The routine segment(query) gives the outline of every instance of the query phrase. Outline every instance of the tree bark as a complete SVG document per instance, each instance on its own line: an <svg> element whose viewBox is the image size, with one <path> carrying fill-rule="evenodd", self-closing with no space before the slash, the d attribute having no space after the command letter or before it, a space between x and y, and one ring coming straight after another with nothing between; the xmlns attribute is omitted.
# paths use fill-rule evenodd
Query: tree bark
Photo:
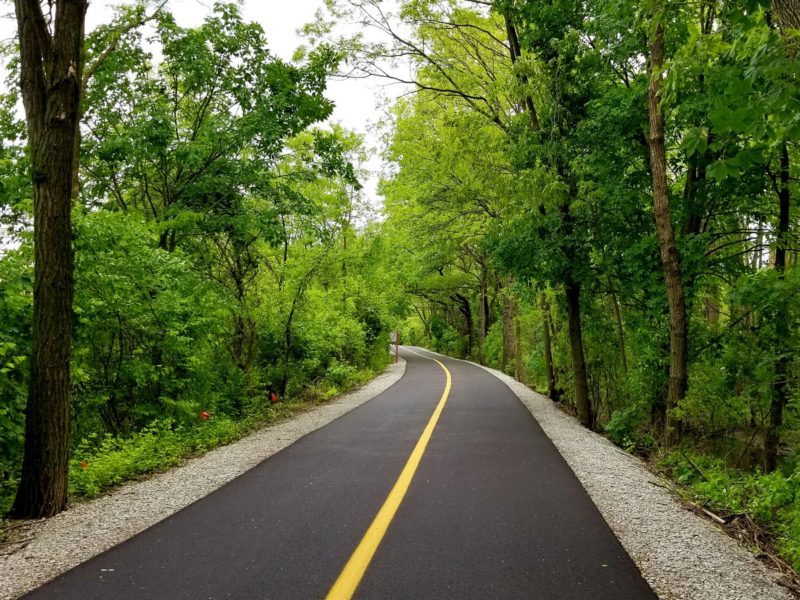
<svg viewBox="0 0 800 600"><path fill-rule="evenodd" d="M71 203L73 184L73 159L78 120L86 0L61 0L57 2L52 36L38 0L15 0L20 49L20 87L26 116L33 185L34 244L33 342L30 380L26 410L26 431L21 479L12 510L14 517L35 518L55 515L66 507L70 421L70 363L73 286L73 265L71 217Z"/></svg>
<svg viewBox="0 0 800 600"><path fill-rule="evenodd" d="M772 0L771 4L773 17L781 32L785 34L787 29L792 29L796 30L800 29L800 3L796 0Z"/></svg>
<svg viewBox="0 0 800 600"><path fill-rule="evenodd" d="M688 338L687 318L679 255L675 239L674 227L671 218L666 166L666 155L663 125L663 116L659 100L664 56L664 41L665 33L663 24L659 21L649 42L649 70L648 109L650 132L649 140L650 160L653 190L653 207L665 280L669 312L670 352L669 382L667 399L660 416L664 425L665 439L668 445L675 442L678 434L677 423L672 420L672 410L685 395L687 386ZM653 17L661 20L663 7L660 0L653 0Z"/></svg>
<svg viewBox="0 0 800 600"><path fill-rule="evenodd" d="M777 355L770 407L770 417L765 439L765 467L768 472L776 469L780 442L780 431L783 424L783 415L789 396L788 379L789 373L790 331L791 321L789 314L787 299L784 291L779 297L775 315L776 345ZM787 143L781 146L780 161L779 214L774 267L781 282L785 279L786 259L790 218L790 163Z"/></svg>
<svg viewBox="0 0 800 600"><path fill-rule="evenodd" d="M555 402L560 402L560 394L557 387L553 362L551 335L552 326L548 302L543 294L541 300L541 305L543 316L543 330L544 352L545 364L548 388L548 394L551 400Z"/></svg>
<svg viewBox="0 0 800 600"><path fill-rule="evenodd" d="M589 428L593 425L592 413L587 380L587 374L582 337L580 298L581 287L579 282L569 282L565 287L569 327L571 352L573 367L575 390L574 400L578 418L583 425Z"/></svg>

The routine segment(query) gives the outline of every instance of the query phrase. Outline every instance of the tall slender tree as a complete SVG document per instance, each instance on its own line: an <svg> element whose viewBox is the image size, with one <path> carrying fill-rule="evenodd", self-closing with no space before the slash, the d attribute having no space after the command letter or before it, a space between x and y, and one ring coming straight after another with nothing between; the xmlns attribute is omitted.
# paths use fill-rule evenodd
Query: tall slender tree
<svg viewBox="0 0 800 600"><path fill-rule="evenodd" d="M664 130L664 121L660 95L663 72L665 45L664 4L659 0L654 0L651 5L653 20L649 43L649 75L648 98L650 165L652 180L652 200L669 309L670 355L670 367L668 393L662 416L667 440L674 440L676 424L672 422L671 411L685 395L687 387L688 341L687 318L678 247L676 243L674 227L671 219Z"/></svg>

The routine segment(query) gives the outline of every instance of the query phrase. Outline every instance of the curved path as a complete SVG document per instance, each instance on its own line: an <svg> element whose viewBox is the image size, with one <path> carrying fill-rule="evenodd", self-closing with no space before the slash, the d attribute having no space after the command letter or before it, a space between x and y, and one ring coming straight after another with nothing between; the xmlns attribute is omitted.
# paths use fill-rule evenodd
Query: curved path
<svg viewBox="0 0 800 600"><path fill-rule="evenodd" d="M220 489L124 543L66 573L25 597L35 599L283 599L348 598L353 588L355 598L428 599L499 599L508 598L621 600L652 599L654 595L563 459L519 400L502 382L476 365L442 358L440 362L419 348L402 349L408 363L405 376L379 396L285 449Z"/></svg>

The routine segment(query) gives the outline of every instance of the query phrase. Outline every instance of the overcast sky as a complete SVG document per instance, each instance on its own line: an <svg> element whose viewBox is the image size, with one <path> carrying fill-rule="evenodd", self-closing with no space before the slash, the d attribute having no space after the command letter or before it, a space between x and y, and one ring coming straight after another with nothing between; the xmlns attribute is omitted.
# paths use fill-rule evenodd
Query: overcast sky
<svg viewBox="0 0 800 600"><path fill-rule="evenodd" d="M377 80L362 80L330 81L327 95L336 105L331 121L339 123L348 129L365 134L370 158L366 167L375 174L380 168L380 154L377 150L377 137L368 130L381 118L382 112L378 107L382 97L401 92L395 87L385 87ZM243 15L245 19L259 22L265 30L271 52L281 58L289 60L298 46L305 44L296 31L304 25L314 20L316 11L322 8L323 0L244 0L243 5ZM169 6L181 26L193 26L199 24L210 11L214 0L169 0ZM87 16L87 30L91 30L99 24L109 21L112 14L111 7L120 3L109 0L91 0ZM13 5L5 0L0 6L5 18L0 19L0 39L7 40L14 38L16 24L13 18ZM377 196L375 190L377 178L374 174L366 184L365 191L372 205L377 206Z"/></svg>

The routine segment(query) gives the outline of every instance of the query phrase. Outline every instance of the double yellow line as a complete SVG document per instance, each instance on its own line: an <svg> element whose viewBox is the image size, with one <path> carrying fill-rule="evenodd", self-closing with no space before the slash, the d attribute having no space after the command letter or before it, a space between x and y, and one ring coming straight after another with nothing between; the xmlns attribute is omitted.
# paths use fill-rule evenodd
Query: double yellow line
<svg viewBox="0 0 800 600"><path fill-rule="evenodd" d="M387 498L327 595L325 600L349 600L354 594L397 511L409 487L448 398L452 381L451 373L439 360L408 350L413 353L436 362L444 371L446 376L446 383L444 391L432 415Z"/></svg>

